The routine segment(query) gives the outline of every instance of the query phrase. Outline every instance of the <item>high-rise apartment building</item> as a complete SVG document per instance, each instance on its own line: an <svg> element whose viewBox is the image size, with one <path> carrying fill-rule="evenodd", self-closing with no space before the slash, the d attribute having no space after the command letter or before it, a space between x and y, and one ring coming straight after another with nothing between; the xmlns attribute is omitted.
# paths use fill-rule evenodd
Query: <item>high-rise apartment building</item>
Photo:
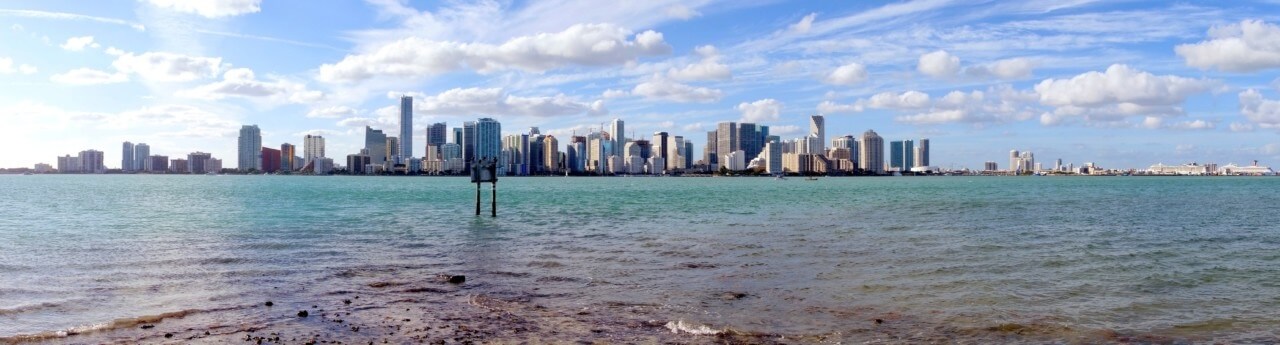
<svg viewBox="0 0 1280 345"><path fill-rule="evenodd" d="M651 154L652 156L661 158L661 165L658 165L655 160L652 167L652 173L660 173L668 170L669 163L669 134L666 132L655 132L652 139Z"/></svg>
<svg viewBox="0 0 1280 345"><path fill-rule="evenodd" d="M880 174L884 174L884 147L883 140L874 130L869 130L864 132L860 141L859 162L859 168L865 171Z"/></svg>
<svg viewBox="0 0 1280 345"><path fill-rule="evenodd" d="M128 141L124 141L122 147L121 170L124 172L132 172L137 170L134 168L135 160L135 148L134 144Z"/></svg>
<svg viewBox="0 0 1280 345"><path fill-rule="evenodd" d="M242 171L261 170L261 153L262 141L261 132L257 125L243 125L239 132L238 149L238 169Z"/></svg>
<svg viewBox="0 0 1280 345"><path fill-rule="evenodd" d="M106 169L104 163L104 154L102 151L92 150L86 150L79 153L80 161L80 166L83 172L88 173L105 173Z"/></svg>
<svg viewBox="0 0 1280 345"><path fill-rule="evenodd" d="M413 157L412 141L413 119L413 98L410 96L402 96L400 100L400 119L399 146L397 149L397 156L402 158L402 160L407 162L409 157Z"/></svg>
<svg viewBox="0 0 1280 345"><path fill-rule="evenodd" d="M381 130L376 130L366 125L365 138L365 142L364 149L368 150L368 151L372 164L379 165L383 165L387 160L387 135Z"/></svg>
<svg viewBox="0 0 1280 345"><path fill-rule="evenodd" d="M499 122L491 118L482 118L473 124L475 141L473 162L478 162L482 160L496 161L499 157L501 152L501 126Z"/></svg>
<svg viewBox="0 0 1280 345"><path fill-rule="evenodd" d="M464 167L465 168L469 169L473 162L477 161L476 154L476 130L477 122L473 121L468 121L463 124L462 132L460 136L461 140L460 144L463 151Z"/></svg>
<svg viewBox="0 0 1280 345"><path fill-rule="evenodd" d="M296 148L294 145L287 143L283 143L280 148L280 162L281 170L288 171L292 171L297 163L295 162L296 152Z"/></svg>
<svg viewBox="0 0 1280 345"><path fill-rule="evenodd" d="M560 156L558 148L558 140L552 135L546 135L543 139L543 143L542 147L543 151L543 157L544 161L542 165L547 173L556 173L560 171Z"/></svg>
<svg viewBox="0 0 1280 345"><path fill-rule="evenodd" d="M318 158L322 158L326 157L325 150L325 140L322 136L316 135L306 135L304 138L304 155L303 153L304 164L308 164Z"/></svg>
<svg viewBox="0 0 1280 345"><path fill-rule="evenodd" d="M740 149L738 137L739 133L737 124L733 122L719 122L716 131L717 135L715 152L718 155L717 160L721 159L726 155ZM719 163L723 165L724 161Z"/></svg>
<svg viewBox="0 0 1280 345"><path fill-rule="evenodd" d="M188 168L186 172L194 174L204 174L211 171L207 165L208 161L212 158L211 154L198 151L188 154L186 162ZM276 158L278 160L278 153Z"/></svg>
<svg viewBox="0 0 1280 345"><path fill-rule="evenodd" d="M809 136L816 138L816 147L810 147L810 150L815 153L820 152L825 152L825 148L823 146L825 142L825 120L823 115L812 115L810 118L810 131Z"/></svg>
<svg viewBox="0 0 1280 345"><path fill-rule="evenodd" d="M916 144L915 152L914 157L915 158L914 165L916 167L926 167L931 166L929 157L930 153L929 143L929 139L925 138L921 138Z"/></svg>
<svg viewBox="0 0 1280 345"><path fill-rule="evenodd" d="M275 173L280 171L281 167L281 151L267 147L261 147L261 171L268 173ZM194 173L204 173L202 172L193 172ZM192 159L190 160L193 162L196 160Z"/></svg>
<svg viewBox="0 0 1280 345"><path fill-rule="evenodd" d="M135 144L134 157L135 162L133 167L134 171L146 171L149 169L145 169L146 162L149 158L150 154L150 149L148 144L142 143Z"/></svg>

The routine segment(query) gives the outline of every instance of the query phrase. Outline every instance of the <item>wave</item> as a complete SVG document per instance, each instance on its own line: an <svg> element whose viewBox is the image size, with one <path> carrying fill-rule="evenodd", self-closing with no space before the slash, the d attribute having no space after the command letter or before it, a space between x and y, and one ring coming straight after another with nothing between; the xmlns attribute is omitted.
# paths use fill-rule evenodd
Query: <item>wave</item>
<svg viewBox="0 0 1280 345"><path fill-rule="evenodd" d="M673 333L679 334L681 332L694 335L721 335L726 333L726 331L714 329L706 325L687 323L682 320L675 321L671 321L663 325Z"/></svg>
<svg viewBox="0 0 1280 345"><path fill-rule="evenodd" d="M0 337L0 343L12 343L45 341L73 336L105 331L132 328L145 324L157 323L167 319L181 318L198 313L218 312L246 308L245 307L231 307L207 309L190 309L151 315L115 319L109 322L71 327L66 329L29 334L23 334L6 337Z"/></svg>
<svg viewBox="0 0 1280 345"><path fill-rule="evenodd" d="M61 304L50 302L43 302L43 303L23 305L10 308L0 308L0 316L6 316L24 313L36 310L57 308L61 306Z"/></svg>

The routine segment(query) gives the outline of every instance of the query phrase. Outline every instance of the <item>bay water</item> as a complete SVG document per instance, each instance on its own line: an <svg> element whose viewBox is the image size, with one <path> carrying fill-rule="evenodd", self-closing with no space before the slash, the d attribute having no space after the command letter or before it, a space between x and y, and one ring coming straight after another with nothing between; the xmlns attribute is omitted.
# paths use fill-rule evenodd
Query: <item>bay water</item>
<svg viewBox="0 0 1280 345"><path fill-rule="evenodd" d="M393 303L431 305L435 297L381 298L384 287L428 281L436 274L467 275L467 283L441 296L482 296L562 311L590 310L597 316L652 320L667 327L633 329L631 334L663 333L689 342L723 331L814 341L871 341L887 335L946 341L1027 340L1102 342L1127 340L1280 342L1280 179L1259 177L876 177L775 180L771 178L581 177L502 178L498 184L498 218L488 217L490 185L483 186L485 216L474 216L476 187L463 177L39 175L0 177L0 342L147 339L137 326L195 319L222 324L292 324L292 312L329 296L363 295L368 308L384 308ZM272 299L289 313L267 313L259 305ZM101 338L76 338L95 331Z"/></svg>

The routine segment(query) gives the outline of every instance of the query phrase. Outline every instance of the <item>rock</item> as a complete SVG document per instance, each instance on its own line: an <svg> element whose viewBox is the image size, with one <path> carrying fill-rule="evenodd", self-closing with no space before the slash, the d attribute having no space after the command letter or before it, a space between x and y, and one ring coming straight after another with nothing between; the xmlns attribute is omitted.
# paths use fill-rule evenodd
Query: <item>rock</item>
<svg viewBox="0 0 1280 345"><path fill-rule="evenodd" d="M349 299L345 299L344 301L343 299L343 303L347 305L349 305L353 302Z"/></svg>
<svg viewBox="0 0 1280 345"><path fill-rule="evenodd" d="M173 334L171 333L167 333L163 336L166 338L172 338L173 336Z"/></svg>
<svg viewBox="0 0 1280 345"><path fill-rule="evenodd" d="M748 296L748 294L741 292L726 292L721 295L722 300L736 300L744 298Z"/></svg>
<svg viewBox="0 0 1280 345"><path fill-rule="evenodd" d="M881 324L885 321L882 319L876 319L873 321L877 324Z"/></svg>
<svg viewBox="0 0 1280 345"><path fill-rule="evenodd" d="M305 310L301 311L300 310L297 314L298 317L306 317L310 314Z"/></svg>
<svg viewBox="0 0 1280 345"><path fill-rule="evenodd" d="M464 275L446 275L440 274L442 275L437 275L437 278L443 281L453 284L461 284L465 282L466 278Z"/></svg>
<svg viewBox="0 0 1280 345"><path fill-rule="evenodd" d="M275 304L271 301L267 301L266 303L265 301L265 306L270 307L274 305Z"/></svg>
<svg viewBox="0 0 1280 345"><path fill-rule="evenodd" d="M150 329L156 327L153 325L143 325L142 324L141 329Z"/></svg>

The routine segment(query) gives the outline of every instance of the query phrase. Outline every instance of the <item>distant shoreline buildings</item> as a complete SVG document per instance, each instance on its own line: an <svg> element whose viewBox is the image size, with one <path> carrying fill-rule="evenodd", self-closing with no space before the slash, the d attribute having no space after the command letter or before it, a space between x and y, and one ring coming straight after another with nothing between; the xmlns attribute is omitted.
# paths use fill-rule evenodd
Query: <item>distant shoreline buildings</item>
<svg viewBox="0 0 1280 345"><path fill-rule="evenodd" d="M212 174L227 173L253 174L358 175L464 175L472 163L486 158L498 162L500 174L508 176L568 175L604 176L613 175L822 175L826 176L971 174L994 175L1066 174L1083 175L1206 175L1275 174L1269 167L1247 166L1154 165L1145 170L1107 170L1087 162L1079 168L1056 161L1051 169L1043 166L1030 151L1010 150L1008 166L1002 171L994 160L985 163L982 170L943 170L931 164L931 141L927 138L889 141L886 153L885 139L873 130L831 138L828 146L824 115L811 115L807 134L787 141L770 133L770 126L746 122L721 122L707 132L702 154L695 156L694 139L659 131L647 139L627 136L625 122L620 118L563 139L541 133L537 126L516 134L503 135L501 123L493 118L480 118L450 129L445 121L426 126L422 155L413 155L413 97L403 95L399 100L399 128L392 132L365 126L363 147L336 163L326 155L324 136L304 135L301 154L293 143L282 143L277 147L263 147L261 129L256 125L243 125L238 133L236 167L225 167L222 160L202 152L193 152L184 157L153 156L149 144L122 142L120 173ZM56 170L48 164L36 164L34 171L41 173L107 173L103 151L90 150L57 158Z"/></svg>

